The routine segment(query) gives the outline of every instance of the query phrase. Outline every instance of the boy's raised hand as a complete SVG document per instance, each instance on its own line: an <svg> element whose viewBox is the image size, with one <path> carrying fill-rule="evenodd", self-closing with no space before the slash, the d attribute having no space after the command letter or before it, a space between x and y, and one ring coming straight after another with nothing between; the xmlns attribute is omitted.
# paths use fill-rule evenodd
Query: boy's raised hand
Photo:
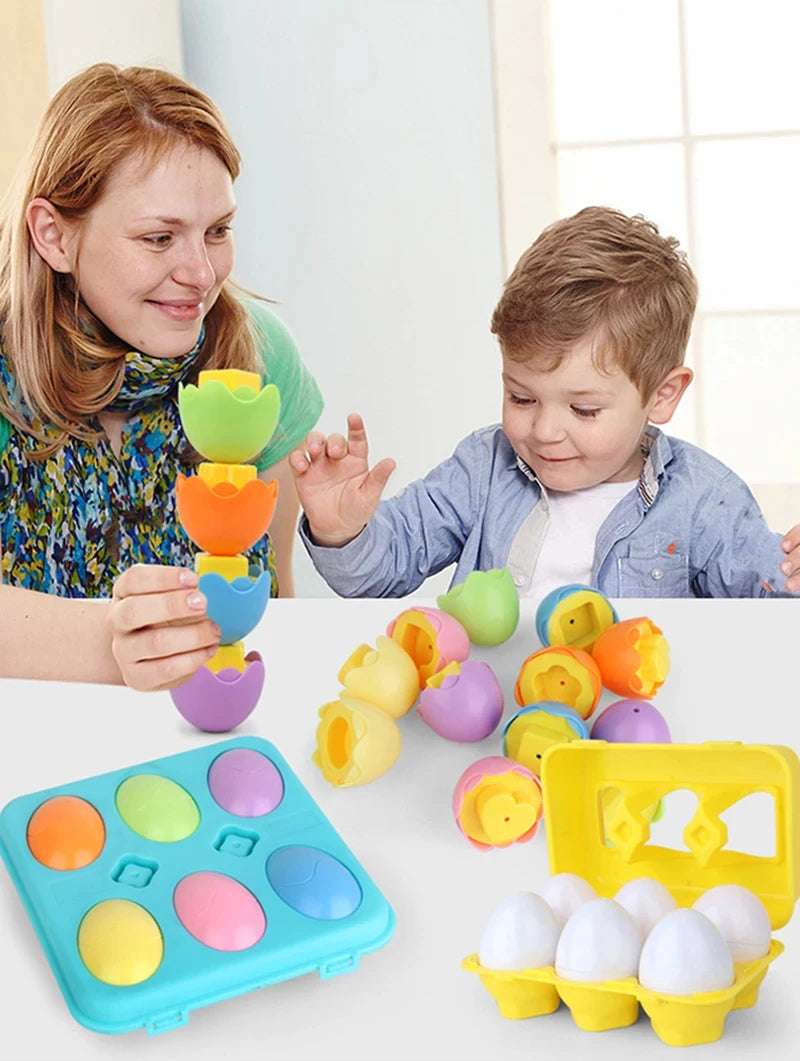
<svg viewBox="0 0 800 1061"><path fill-rule="evenodd" d="M305 450L297 449L290 454L289 459L300 501L307 517L312 536L317 544L333 547L345 545L359 534L377 508L382 491L395 466L395 460L384 458L370 471L368 461L368 442L362 419L358 414L349 414L348 419L348 435L333 434L327 437L318 432L309 433L305 441Z"/></svg>
<svg viewBox="0 0 800 1061"><path fill-rule="evenodd" d="M785 536L781 544L783 549L787 554L786 558L781 565L781 569L787 577L785 584L787 590L795 592L800 591L800 524L793 527Z"/></svg>

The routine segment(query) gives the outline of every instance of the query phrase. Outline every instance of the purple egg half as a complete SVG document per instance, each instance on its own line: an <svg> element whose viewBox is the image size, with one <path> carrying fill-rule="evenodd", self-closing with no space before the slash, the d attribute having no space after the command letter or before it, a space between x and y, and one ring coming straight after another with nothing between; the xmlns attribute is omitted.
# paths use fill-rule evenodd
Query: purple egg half
<svg viewBox="0 0 800 1061"><path fill-rule="evenodd" d="M243 673L233 668L224 668L215 674L205 665L201 666L188 681L169 691L178 712L191 724L206 732L225 732L237 726L249 716L257 704L263 687L265 670L262 658L258 652L252 652L245 657L247 666Z"/></svg>
<svg viewBox="0 0 800 1061"><path fill-rule="evenodd" d="M598 716L592 728L591 737L613 743L671 743L671 736L669 727L658 709L648 702L641 700L625 699L613 703Z"/></svg>
<svg viewBox="0 0 800 1061"><path fill-rule="evenodd" d="M467 660L461 663L459 675L450 675L443 679L441 687L428 687L422 692L417 712L435 732L449 740L460 742L473 742L482 740L494 731L501 719L504 703L502 690L490 666L483 661Z"/></svg>

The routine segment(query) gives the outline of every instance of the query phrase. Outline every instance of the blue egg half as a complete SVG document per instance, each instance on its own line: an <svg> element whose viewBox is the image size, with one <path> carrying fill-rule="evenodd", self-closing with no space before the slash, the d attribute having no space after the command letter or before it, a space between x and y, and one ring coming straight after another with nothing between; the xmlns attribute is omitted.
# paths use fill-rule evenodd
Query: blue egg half
<svg viewBox="0 0 800 1061"><path fill-rule="evenodd" d="M271 575L263 570L256 581L247 576L240 576L230 582L216 572L208 572L200 577L198 590L207 597L207 614L221 629L221 644L226 645L241 640L254 629L264 614L269 598L271 587Z"/></svg>
<svg viewBox="0 0 800 1061"><path fill-rule="evenodd" d="M330 855L316 848L298 845L284 847L272 853L266 863L266 876L271 886L282 900L299 913L317 920L338 920L350 916L360 905L362 898L361 888L352 873L340 862Z"/></svg>

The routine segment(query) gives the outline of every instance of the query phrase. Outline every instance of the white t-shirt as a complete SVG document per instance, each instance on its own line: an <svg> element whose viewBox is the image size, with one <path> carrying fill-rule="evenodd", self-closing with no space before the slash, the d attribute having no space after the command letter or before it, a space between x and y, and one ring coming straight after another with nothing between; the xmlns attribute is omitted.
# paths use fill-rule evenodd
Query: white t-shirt
<svg viewBox="0 0 800 1061"><path fill-rule="evenodd" d="M618 502L635 487L638 480L625 482L603 483L583 489L569 492L545 491L549 507L549 521L528 594L540 600L553 590L570 583L590 584L596 540L601 525Z"/></svg>

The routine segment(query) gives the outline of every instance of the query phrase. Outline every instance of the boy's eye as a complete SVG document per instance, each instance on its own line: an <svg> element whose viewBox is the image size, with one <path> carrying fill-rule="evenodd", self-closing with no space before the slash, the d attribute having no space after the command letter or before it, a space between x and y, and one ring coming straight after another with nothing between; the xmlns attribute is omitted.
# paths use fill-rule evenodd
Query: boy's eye
<svg viewBox="0 0 800 1061"><path fill-rule="evenodd" d="M575 414L581 417L585 417L589 418L596 417L601 410L598 408L589 408L572 406L572 409Z"/></svg>
<svg viewBox="0 0 800 1061"><path fill-rule="evenodd" d="M521 405L529 405L533 403L533 399L510 393L508 396L510 401L514 404Z"/></svg>

